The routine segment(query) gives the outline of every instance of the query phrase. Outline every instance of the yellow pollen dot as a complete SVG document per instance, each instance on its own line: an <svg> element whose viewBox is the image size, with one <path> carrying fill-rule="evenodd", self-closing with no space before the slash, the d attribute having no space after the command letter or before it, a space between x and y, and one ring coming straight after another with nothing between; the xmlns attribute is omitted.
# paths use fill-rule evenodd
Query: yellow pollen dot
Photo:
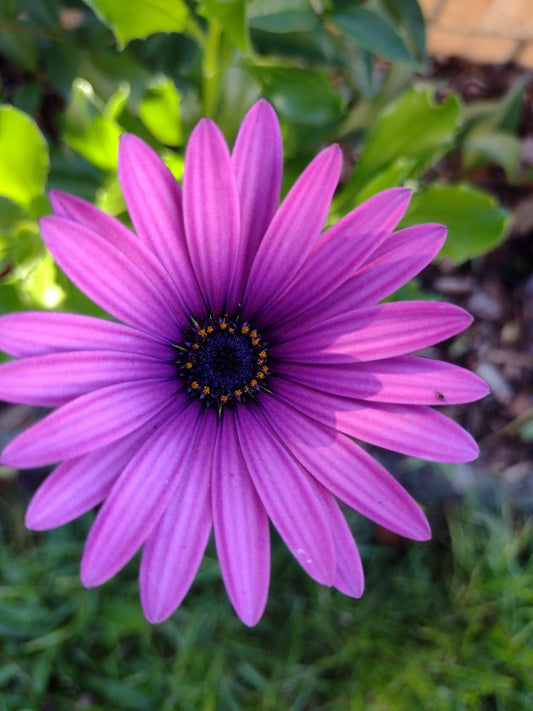
<svg viewBox="0 0 533 711"><path fill-rule="evenodd" d="M220 328L221 330L225 330L228 326L228 325L224 320L221 324L220 322Z"/></svg>
<svg viewBox="0 0 533 711"><path fill-rule="evenodd" d="M251 379L250 384L253 387L257 386L258 383L256 379Z"/></svg>
<svg viewBox="0 0 533 711"><path fill-rule="evenodd" d="M203 394L206 395L210 394L210 387L208 386L203 386L202 391Z"/></svg>
<svg viewBox="0 0 533 711"><path fill-rule="evenodd" d="M245 325L241 327L241 333L246 334L250 331L250 327L246 325Z"/></svg>
<svg viewBox="0 0 533 711"><path fill-rule="evenodd" d="M253 338L257 338L258 334L257 330L253 330L252 332L251 330L250 337Z"/></svg>
<svg viewBox="0 0 533 711"><path fill-rule="evenodd" d="M258 358L260 359L257 359L256 363L259 367L260 366L264 363L264 359L263 358Z"/></svg>
<svg viewBox="0 0 533 711"><path fill-rule="evenodd" d="M207 332L206 333L206 329L203 328L198 330L198 335L201 337L205 337Z"/></svg>
<svg viewBox="0 0 533 711"><path fill-rule="evenodd" d="M206 328L207 333L212 333L214 330L214 328L210 325Z"/></svg>
<svg viewBox="0 0 533 711"><path fill-rule="evenodd" d="M263 373L267 373L268 371L268 366L264 365L261 369Z"/></svg>
<svg viewBox="0 0 533 711"><path fill-rule="evenodd" d="M244 392L247 393L249 392L249 387L247 386L244 387Z"/></svg>
<svg viewBox="0 0 533 711"><path fill-rule="evenodd" d="M259 357L263 359L267 357L267 353L266 350L263 350L259 352Z"/></svg>
<svg viewBox="0 0 533 711"><path fill-rule="evenodd" d="M200 387L198 382L197 381L193 381L190 385L191 388L195 390L199 388Z"/></svg>
<svg viewBox="0 0 533 711"><path fill-rule="evenodd" d="M259 371L259 372L256 373L256 377L260 379L264 379L265 375L264 373Z"/></svg>
<svg viewBox="0 0 533 711"><path fill-rule="evenodd" d="M193 366L192 362L189 361L185 363L186 370L187 369L192 369Z"/></svg>
<svg viewBox="0 0 533 711"><path fill-rule="evenodd" d="M195 350L199 350L200 346L199 344L195 343L192 346L192 348Z"/></svg>
<svg viewBox="0 0 533 711"><path fill-rule="evenodd" d="M229 399L228 396L224 395L222 395L221 397L220 395L220 400L222 403L226 403Z"/></svg>
<svg viewBox="0 0 533 711"><path fill-rule="evenodd" d="M229 333L234 333L235 331L236 330L232 327L231 327L227 330L229 330Z"/></svg>
<svg viewBox="0 0 533 711"><path fill-rule="evenodd" d="M236 389L235 391L234 389L234 394L236 397L240 397L242 394L242 390L240 389Z"/></svg>
<svg viewBox="0 0 533 711"><path fill-rule="evenodd" d="M252 338L252 342L251 340L253 346L258 346L260 345L260 341L259 338Z"/></svg>

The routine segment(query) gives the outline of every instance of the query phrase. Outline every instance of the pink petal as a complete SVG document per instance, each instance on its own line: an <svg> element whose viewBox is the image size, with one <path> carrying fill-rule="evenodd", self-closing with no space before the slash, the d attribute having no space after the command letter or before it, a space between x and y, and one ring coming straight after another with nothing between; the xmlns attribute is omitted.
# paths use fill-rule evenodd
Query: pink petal
<svg viewBox="0 0 533 711"><path fill-rule="evenodd" d="M188 253L183 222L182 195L177 181L158 155L149 146L136 136L131 134L123 134L120 139L118 166L119 178L129 213L136 231L139 236L167 269L189 311L193 313L201 313L204 306L199 288Z"/></svg>
<svg viewBox="0 0 533 711"><path fill-rule="evenodd" d="M277 437L273 435L262 413L255 408L241 408L236 411L238 435L244 458L257 492L273 524L289 549L306 572L319 583L330 586L334 579L336 563L334 546L329 527L329 522L323 510L321 501L309 481L307 475L283 447Z"/></svg>
<svg viewBox="0 0 533 711"><path fill-rule="evenodd" d="M471 402L486 396L489 390L485 382L475 374L467 370L445 362L414 356L399 356L395 358L335 366L310 363L280 363L275 366L277 372L299 383L316 389L345 397L377 402L436 405Z"/></svg>
<svg viewBox="0 0 533 711"><path fill-rule="evenodd" d="M321 316L317 314L317 322L303 321L301 326L287 331L281 344L271 349L272 355L280 360L327 364L346 363L381 359L403 354L433 345L458 333L469 326L473 319L465 310L455 305L439 302L402 301L378 305L343 313L326 321L320 321Z"/></svg>
<svg viewBox="0 0 533 711"><path fill-rule="evenodd" d="M285 399L294 407L314 419L360 440L387 449L423 459L453 463L470 461L478 457L479 450L473 438L462 428L450 419L428 407L409 405L377 404L369 405L362 401L348 399L313 390L278 378L275 383L276 394Z"/></svg>
<svg viewBox="0 0 533 711"><path fill-rule="evenodd" d="M169 362L163 362L137 354L122 353L117 351L94 351L74 351L33 357L0 365L0 399L9 402L48 407L58 406L91 391L118 383L149 379L170 379L176 375L176 367Z"/></svg>
<svg viewBox="0 0 533 711"><path fill-rule="evenodd" d="M242 297L247 276L260 243L276 211L279 202L283 164L283 150L281 133L277 116L269 103L262 98L247 113L242 123L236 139L232 155L232 162L240 199L241 213L241 241L238 267L235 274L230 302L239 302Z"/></svg>
<svg viewBox="0 0 533 711"><path fill-rule="evenodd" d="M207 119L202 119L193 130L186 151L183 185L184 205L184 217L187 242L192 263L199 283L213 314L223 313L237 262L240 234L240 215L238 195L229 152L223 137L216 125Z"/></svg>
<svg viewBox="0 0 533 711"><path fill-rule="evenodd" d="M286 324L290 327L305 321L307 316L314 318L319 311L321 319L326 320L338 315L340 303L345 311L349 311L375 304L391 294L420 272L439 252L445 240L447 230L440 225L423 224L404 229L394 233L371 255L371 259L330 295L312 305L305 315L297 315L293 322Z"/></svg>
<svg viewBox="0 0 533 711"><path fill-rule="evenodd" d="M78 223L95 232L109 241L115 246L123 251L136 261L132 254L137 254L135 250L137 241L135 234L120 221L79 197L56 190L50 190L49 196L55 215ZM128 253L128 247L132 249L132 253Z"/></svg>
<svg viewBox="0 0 533 711"><path fill-rule="evenodd" d="M169 354L168 346L158 342L145 334L122 324L82 315L62 313L37 311L6 314L0 318L0 349L13 356L20 357L43 355L48 353L77 350L113 350L122 352L143 354L164 360Z"/></svg>
<svg viewBox="0 0 533 711"><path fill-rule="evenodd" d="M168 403L175 398L177 406L186 398L178 392L178 384L171 382L149 381L145 382L116 384L84 395L54 411L11 441L3 451L1 461L4 465L16 468L26 468L50 464L65 459L77 457L124 437L155 415Z"/></svg>
<svg viewBox="0 0 533 711"><path fill-rule="evenodd" d="M159 279L152 273L149 262L134 262L112 244L94 232L73 221L57 217L44 217L40 223L44 241L59 265L78 287L100 306L117 318L135 327L173 339L181 326L187 324L186 316L176 296L164 278Z"/></svg>
<svg viewBox="0 0 533 711"><path fill-rule="evenodd" d="M198 419L198 408L186 408L173 416L152 435L130 461L114 485L112 490L98 514L87 539L81 563L81 580L86 587L97 586L111 578L130 560L147 538L165 510L181 478L187 470L188 462L192 452L191 446L197 429Z"/></svg>
<svg viewBox="0 0 533 711"><path fill-rule="evenodd" d="M291 452L320 483L349 506L371 520L401 535L418 540L425 540L430 537L430 530L425 516L414 500L381 465L349 438L330 429L299 413L271 397L263 399L263 407L270 422Z"/></svg>
<svg viewBox="0 0 533 711"><path fill-rule="evenodd" d="M364 591L364 573L362 563L357 546L347 523L334 497L328 492L323 497L324 506L330 520L330 527L335 545L337 564L333 586L346 595L357 598L361 597Z"/></svg>
<svg viewBox="0 0 533 711"><path fill-rule="evenodd" d="M268 308L263 320L267 323L279 322L289 316L293 318L323 299L348 279L365 260L373 253L392 231L404 214L410 199L411 191L403 188L392 188L374 196L356 208L323 234L287 291L272 304Z"/></svg>
<svg viewBox="0 0 533 711"><path fill-rule="evenodd" d="M280 294L304 262L319 236L325 221L339 176L342 162L342 155L338 145L333 145L321 152L309 165L294 184L275 215L259 247L252 265L244 299L247 314L252 315L267 305Z"/></svg>
<svg viewBox="0 0 533 711"><path fill-rule="evenodd" d="M215 455L212 480L212 504L215 539L222 575L228 595L236 612L242 621L249 626L255 625L263 614L268 594L270 571L270 544L268 519L264 508L256 492L239 448L233 412L228 411L221 420Z"/></svg>
<svg viewBox="0 0 533 711"><path fill-rule="evenodd" d="M34 530L44 530L62 525L73 520L99 504L107 497L116 479L154 429L169 415L167 408L135 431L123 438L83 456L63 462L47 477L32 499L28 508L25 521L27 527Z"/></svg>
<svg viewBox="0 0 533 711"><path fill-rule="evenodd" d="M153 250L138 239L136 235L119 221L78 197L52 190L49 195L56 215L74 221L98 234L127 256L135 264L141 266L144 273L155 285L159 286L172 303L177 300L182 310L184 301L182 297L184 274L177 274L155 256ZM163 232L164 243L168 245L173 241L171 235L167 232ZM198 290L189 263L188 270L189 279L193 278L193 287ZM155 201L152 196L149 203L153 210ZM143 198L146 205L146 193ZM185 252L185 259L189 258ZM141 143L140 139L134 139Z"/></svg>
<svg viewBox="0 0 533 711"><path fill-rule="evenodd" d="M214 412L204 411L194 446L194 457L190 460L187 469L165 512L147 540L142 555L140 570L140 593L144 614L151 623L158 623L169 617L180 604L191 586L205 551L211 528L211 466L219 421Z"/></svg>

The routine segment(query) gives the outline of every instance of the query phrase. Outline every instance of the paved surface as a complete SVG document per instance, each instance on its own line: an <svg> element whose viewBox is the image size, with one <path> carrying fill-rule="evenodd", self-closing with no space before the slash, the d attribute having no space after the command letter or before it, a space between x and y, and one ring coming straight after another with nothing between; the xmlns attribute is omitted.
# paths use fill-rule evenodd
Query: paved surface
<svg viewBox="0 0 533 711"><path fill-rule="evenodd" d="M458 56L484 63L504 63L512 60L523 66L533 68L533 0L418 0L427 21L428 49L430 54L438 56Z"/></svg>

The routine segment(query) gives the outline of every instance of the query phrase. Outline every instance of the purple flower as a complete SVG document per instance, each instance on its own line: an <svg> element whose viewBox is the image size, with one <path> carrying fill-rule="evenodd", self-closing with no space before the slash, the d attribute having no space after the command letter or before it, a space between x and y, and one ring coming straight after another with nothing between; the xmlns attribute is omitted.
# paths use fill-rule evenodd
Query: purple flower
<svg viewBox="0 0 533 711"><path fill-rule="evenodd" d="M0 348L18 359L0 367L0 400L58 408L14 439L3 451L2 464L20 469L61 462L38 490L27 511L26 524L37 531L62 525L102 503L82 554L81 578L88 588L109 580L143 547L140 569L140 595L147 619L159 623L178 607L195 577L212 528L225 587L238 616L248 625L256 624L265 607L270 574L269 518L303 569L318 582L358 598L363 592L363 573L358 551L336 499L402 536L425 541L431 533L419 506L384 468L353 440L360 440L401 453L436 461L463 462L477 457L477 445L463 429L428 406L473 401L488 393L485 384L471 372L443 362L407 354L455 335L472 323L469 314L452 304L420 302L377 303L419 272L437 253L445 240L445 227L429 223L393 232L409 204L410 191L396 187L374 196L322 233L341 167L341 152L336 145L323 150L307 167L278 208L282 169L282 144L277 118L267 101L259 101L245 117L231 155L216 125L204 118L194 130L187 147L182 191L159 157L133 134L121 137L118 174L135 233L81 199L54 191L51 195L55 215L41 220L43 238L58 264L80 289L115 318L116 322L65 313L26 312L0 318Z"/></svg>

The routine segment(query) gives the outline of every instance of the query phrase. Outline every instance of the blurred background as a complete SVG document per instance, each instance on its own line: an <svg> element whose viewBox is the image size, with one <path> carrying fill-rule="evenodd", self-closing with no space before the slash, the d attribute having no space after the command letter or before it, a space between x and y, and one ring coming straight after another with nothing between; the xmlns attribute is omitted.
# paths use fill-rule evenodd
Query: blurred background
<svg viewBox="0 0 533 711"><path fill-rule="evenodd" d="M529 0L367 0L67 0L1 0L0 15L0 313L38 307L102 315L57 269L40 240L37 219L51 211L46 191L57 187L95 202L101 208L127 221L115 171L118 138L123 131L136 132L159 152L179 180L185 142L195 122L204 114L216 120L230 143L247 108L261 95L272 102L282 122L285 150L285 191L309 159L326 143L340 142L346 162L329 219L334 221L375 192L394 185L410 186L415 193L403 226L429 220L449 225L449 239L436 261L394 298L445 299L465 306L477 319L467 332L428 353L470 367L490 383L492 394L480 403L446 409L479 440L482 457L472 464L453 466L429 464L379 451L373 452L426 508L434 530L431 543L407 542L349 513L348 517L361 549L367 580L365 596L358 602L311 582L275 537L270 597L265 616L254 630L240 624L226 598L213 547L209 550L188 598L170 620L154 628L143 618L138 599L137 560L101 589L83 590L78 575L79 559L92 514L60 530L31 534L23 525L25 506L47 471L16 472L0 466L0 711L209 710L227 709L505 711L533 709L533 528L531 516L533 505L533 271L533 17ZM44 413L33 408L0 404L0 446Z"/></svg>

